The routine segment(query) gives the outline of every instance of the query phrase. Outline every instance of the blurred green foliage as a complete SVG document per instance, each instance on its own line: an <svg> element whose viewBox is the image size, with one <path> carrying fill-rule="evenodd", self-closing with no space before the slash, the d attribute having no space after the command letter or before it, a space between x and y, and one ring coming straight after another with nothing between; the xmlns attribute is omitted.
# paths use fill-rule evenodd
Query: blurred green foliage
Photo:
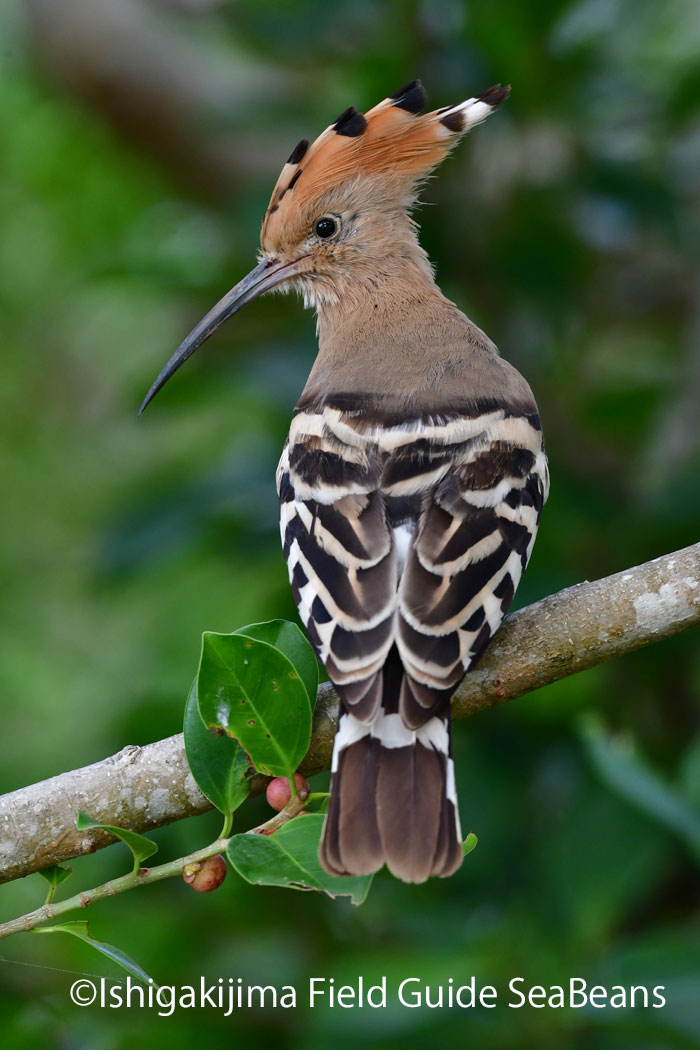
<svg viewBox="0 0 700 1050"><path fill-rule="evenodd" d="M581 579L598 577L696 541L700 519L700 293L698 287L700 168L700 24L695 0L596 0L363 2L304 0L129 0L31 2L1 8L0 306L2 322L0 563L2 578L0 790L8 790L178 731L203 632L294 614L278 541L273 474L293 406L314 355L313 321L293 299L264 299L237 318L171 382L142 421L135 412L153 378L187 329L253 264L260 218L282 161L300 136L312 137L350 103L364 109L415 76L421 76L436 106L445 105L500 80L514 84L509 104L465 142L426 189L419 219L443 288L485 329L531 382L540 404L551 461L552 489L532 563L517 597L521 605ZM456 755L463 824L479 834L479 846L456 877L412 889L380 874L364 906L229 881L204 899L173 882L102 903L91 914L91 935L124 948L163 984L229 978L303 986L309 975L477 979L503 988L515 974L544 985L579 976L602 982L665 984L668 1004L663 1010L250 1010L227 1019L211 1011L158 1018L147 1012L79 1009L68 1002L69 971L111 972L73 938L17 938L2 943L0 1017L5 1047L119 1049L133 1043L184 1048L206 1039L279 1050L446 1045L604 1050L662 1050L700 1045L698 852L663 808L671 798L693 826L700 815L700 658L696 632L690 632L458 725ZM190 851L215 837L216 813L155 833L163 858ZM94 885L120 870L116 848L73 862L75 884ZM45 892L36 876L1 889L4 916L38 906ZM590 710L600 719L594 739L580 718ZM266 819L261 799L249 819Z"/></svg>

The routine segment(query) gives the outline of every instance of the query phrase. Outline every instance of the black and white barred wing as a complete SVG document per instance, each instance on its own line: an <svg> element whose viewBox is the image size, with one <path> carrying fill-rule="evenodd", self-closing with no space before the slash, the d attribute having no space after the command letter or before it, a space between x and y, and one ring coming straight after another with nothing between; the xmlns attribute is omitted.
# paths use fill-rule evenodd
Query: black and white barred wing
<svg viewBox="0 0 700 1050"><path fill-rule="evenodd" d="M278 471L282 539L295 601L308 635L332 681L337 686L346 709L366 725L375 719L382 697L382 669L393 642L398 580L391 530L387 523L379 483L381 460L377 448L344 422L340 412L327 409L321 413L299 412L294 419Z"/></svg>
<svg viewBox="0 0 700 1050"><path fill-rule="evenodd" d="M408 488L411 464L415 490L424 482L422 507L400 582L397 645L406 672L400 698L400 712L405 725L416 728L441 710L460 679L483 651L507 610L530 556L548 486L548 472L537 415L512 415L504 408L480 416L453 420L438 427L425 428L419 449L418 442L397 452L392 470L404 475L400 483Z"/></svg>

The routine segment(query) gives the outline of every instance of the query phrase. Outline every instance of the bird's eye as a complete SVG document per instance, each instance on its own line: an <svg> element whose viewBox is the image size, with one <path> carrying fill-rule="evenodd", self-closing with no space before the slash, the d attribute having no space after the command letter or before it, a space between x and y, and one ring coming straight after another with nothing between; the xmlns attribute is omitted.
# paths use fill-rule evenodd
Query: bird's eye
<svg viewBox="0 0 700 1050"><path fill-rule="evenodd" d="M315 231L318 236L324 239L331 237L337 232L337 224L336 220L330 217L323 217L316 222Z"/></svg>

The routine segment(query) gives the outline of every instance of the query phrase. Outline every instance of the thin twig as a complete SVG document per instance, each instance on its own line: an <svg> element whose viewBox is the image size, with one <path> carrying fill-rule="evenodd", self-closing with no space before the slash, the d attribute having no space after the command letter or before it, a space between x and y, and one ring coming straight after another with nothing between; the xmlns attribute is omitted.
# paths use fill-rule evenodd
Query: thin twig
<svg viewBox="0 0 700 1050"><path fill-rule="evenodd" d="M100 900L126 892L137 887L181 875L185 866L196 863L226 851L231 838L221 837L209 845L191 854L154 867L142 868L56 903L47 901L42 907L0 925L0 939L22 932L27 932L50 920L54 920L72 911L84 908ZM285 807L266 822L250 830L249 834L270 834L295 817L304 809L308 798L297 795L291 798Z"/></svg>

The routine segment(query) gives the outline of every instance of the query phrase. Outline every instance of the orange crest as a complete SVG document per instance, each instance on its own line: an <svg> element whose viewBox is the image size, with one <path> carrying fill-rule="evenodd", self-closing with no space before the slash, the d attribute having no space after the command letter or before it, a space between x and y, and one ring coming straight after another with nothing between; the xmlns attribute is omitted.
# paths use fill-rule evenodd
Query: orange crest
<svg viewBox="0 0 700 1050"><path fill-rule="evenodd" d="M479 95L460 103L420 115L428 100L422 85L417 79L364 114L349 106L311 145L304 139L297 145L283 168L273 192L262 226L261 241L264 249L276 241L284 224L347 179L360 175L373 176L390 175L400 193L410 193L410 188L441 162L460 137L488 116L509 94L510 86L495 85Z"/></svg>

